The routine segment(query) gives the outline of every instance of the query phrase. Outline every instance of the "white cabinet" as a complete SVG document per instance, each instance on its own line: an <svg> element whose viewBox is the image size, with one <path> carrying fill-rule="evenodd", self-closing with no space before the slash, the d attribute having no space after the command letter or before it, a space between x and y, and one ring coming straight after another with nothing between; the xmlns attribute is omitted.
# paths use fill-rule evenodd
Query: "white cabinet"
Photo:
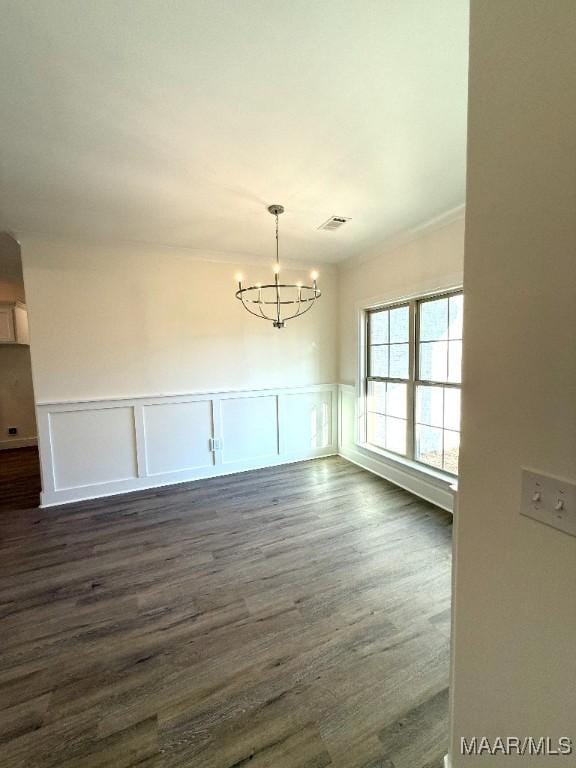
<svg viewBox="0 0 576 768"><path fill-rule="evenodd" d="M29 340L28 317L26 305L20 302L0 302L0 344L16 344L29 345Z"/></svg>

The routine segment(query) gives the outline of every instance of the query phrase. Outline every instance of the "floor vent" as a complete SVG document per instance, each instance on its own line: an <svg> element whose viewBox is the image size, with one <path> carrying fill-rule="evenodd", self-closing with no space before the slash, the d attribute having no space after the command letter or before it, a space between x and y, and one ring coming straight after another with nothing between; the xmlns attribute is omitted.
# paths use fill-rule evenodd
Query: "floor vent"
<svg viewBox="0 0 576 768"><path fill-rule="evenodd" d="M348 217L337 216L333 216L317 228L323 230L335 230L341 227L351 219Z"/></svg>

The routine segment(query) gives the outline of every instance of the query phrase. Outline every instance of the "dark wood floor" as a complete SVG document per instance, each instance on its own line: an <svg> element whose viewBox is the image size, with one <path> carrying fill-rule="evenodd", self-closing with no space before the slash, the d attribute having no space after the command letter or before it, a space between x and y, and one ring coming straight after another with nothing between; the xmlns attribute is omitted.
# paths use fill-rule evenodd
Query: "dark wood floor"
<svg viewBox="0 0 576 768"><path fill-rule="evenodd" d="M38 506L41 487L40 480L40 470L38 452L37 447L28 447L0 451L0 511L7 510L24 509Z"/></svg>
<svg viewBox="0 0 576 768"><path fill-rule="evenodd" d="M437 768L446 750L451 516L338 458L330 458L57 509L4 512L0 515L0 765L4 768L126 768L247 768Z"/></svg>

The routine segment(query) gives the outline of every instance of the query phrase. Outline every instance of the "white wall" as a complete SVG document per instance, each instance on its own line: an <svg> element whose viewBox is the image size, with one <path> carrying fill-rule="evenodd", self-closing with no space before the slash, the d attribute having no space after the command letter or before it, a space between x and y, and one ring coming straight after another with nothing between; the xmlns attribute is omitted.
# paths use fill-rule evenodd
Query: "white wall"
<svg viewBox="0 0 576 768"><path fill-rule="evenodd" d="M325 293L313 310L279 330L247 313L234 297L234 274L240 270L254 281L270 281L271 265L236 264L199 261L186 251L168 248L60 243L22 236L22 255L32 338L32 361L38 402L158 395L233 389L296 386L336 381L336 314L337 284L334 269L321 269L320 284ZM309 268L284 273L295 280L307 277Z"/></svg>
<svg viewBox="0 0 576 768"><path fill-rule="evenodd" d="M407 233L393 245L383 246L380 253L368 259L354 259L342 264L339 273L339 379L341 384L340 403L340 453L349 460L450 511L453 507L453 494L450 489L451 481L445 478L422 472L411 463L391 458L364 447L357 442L364 413L359 386L359 325L362 310L377 303L388 303L437 291L460 286L463 278L464 220L462 210L447 214L442 221L436 220L411 233Z"/></svg>
<svg viewBox="0 0 576 768"><path fill-rule="evenodd" d="M520 470L525 466L576 481L576 4L571 0L527 3L523 0L473 0L471 22L468 183L465 256L464 387L460 488L456 535L453 766L477 765L475 760L457 756L460 736L569 736L576 740L576 539L520 515ZM572 764L573 757L524 759L529 765ZM477 764L516 765L512 758L479 756Z"/></svg>
<svg viewBox="0 0 576 768"><path fill-rule="evenodd" d="M353 260L343 264L340 273L339 316L339 374L341 383L355 383L358 355L357 345L358 335L357 309L361 306L369 306L374 300L390 301L460 285L462 281L464 238L464 220L462 214L459 218L442 226L429 226L395 247L383 248L382 253L366 261Z"/></svg>
<svg viewBox="0 0 576 768"><path fill-rule="evenodd" d="M336 323L337 277L333 268L322 269L320 279L323 296L310 312L281 329L248 314L234 297L236 272L242 271L253 281L270 282L273 265L200 261L190 253L176 249L65 243L22 237L22 249L27 298L29 308L42 466L42 504L48 505L216 475L337 452ZM309 268L282 272L289 280L306 279ZM212 450L210 439L220 440L222 447Z"/></svg>
<svg viewBox="0 0 576 768"><path fill-rule="evenodd" d="M29 346L0 344L0 448L10 448L33 443L36 437L36 428L30 354ZM23 282L0 279L0 301L25 301ZM18 427L18 433L15 437L8 434L8 427Z"/></svg>

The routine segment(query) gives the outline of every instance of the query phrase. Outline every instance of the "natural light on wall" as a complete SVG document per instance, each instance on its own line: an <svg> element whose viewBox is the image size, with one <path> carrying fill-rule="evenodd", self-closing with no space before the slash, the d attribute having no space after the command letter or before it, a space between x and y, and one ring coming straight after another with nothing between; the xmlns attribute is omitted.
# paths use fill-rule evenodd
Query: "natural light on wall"
<svg viewBox="0 0 576 768"><path fill-rule="evenodd" d="M330 414L328 404L324 402L319 405L312 407L310 413L310 420L311 448L322 448L327 446L329 442Z"/></svg>

